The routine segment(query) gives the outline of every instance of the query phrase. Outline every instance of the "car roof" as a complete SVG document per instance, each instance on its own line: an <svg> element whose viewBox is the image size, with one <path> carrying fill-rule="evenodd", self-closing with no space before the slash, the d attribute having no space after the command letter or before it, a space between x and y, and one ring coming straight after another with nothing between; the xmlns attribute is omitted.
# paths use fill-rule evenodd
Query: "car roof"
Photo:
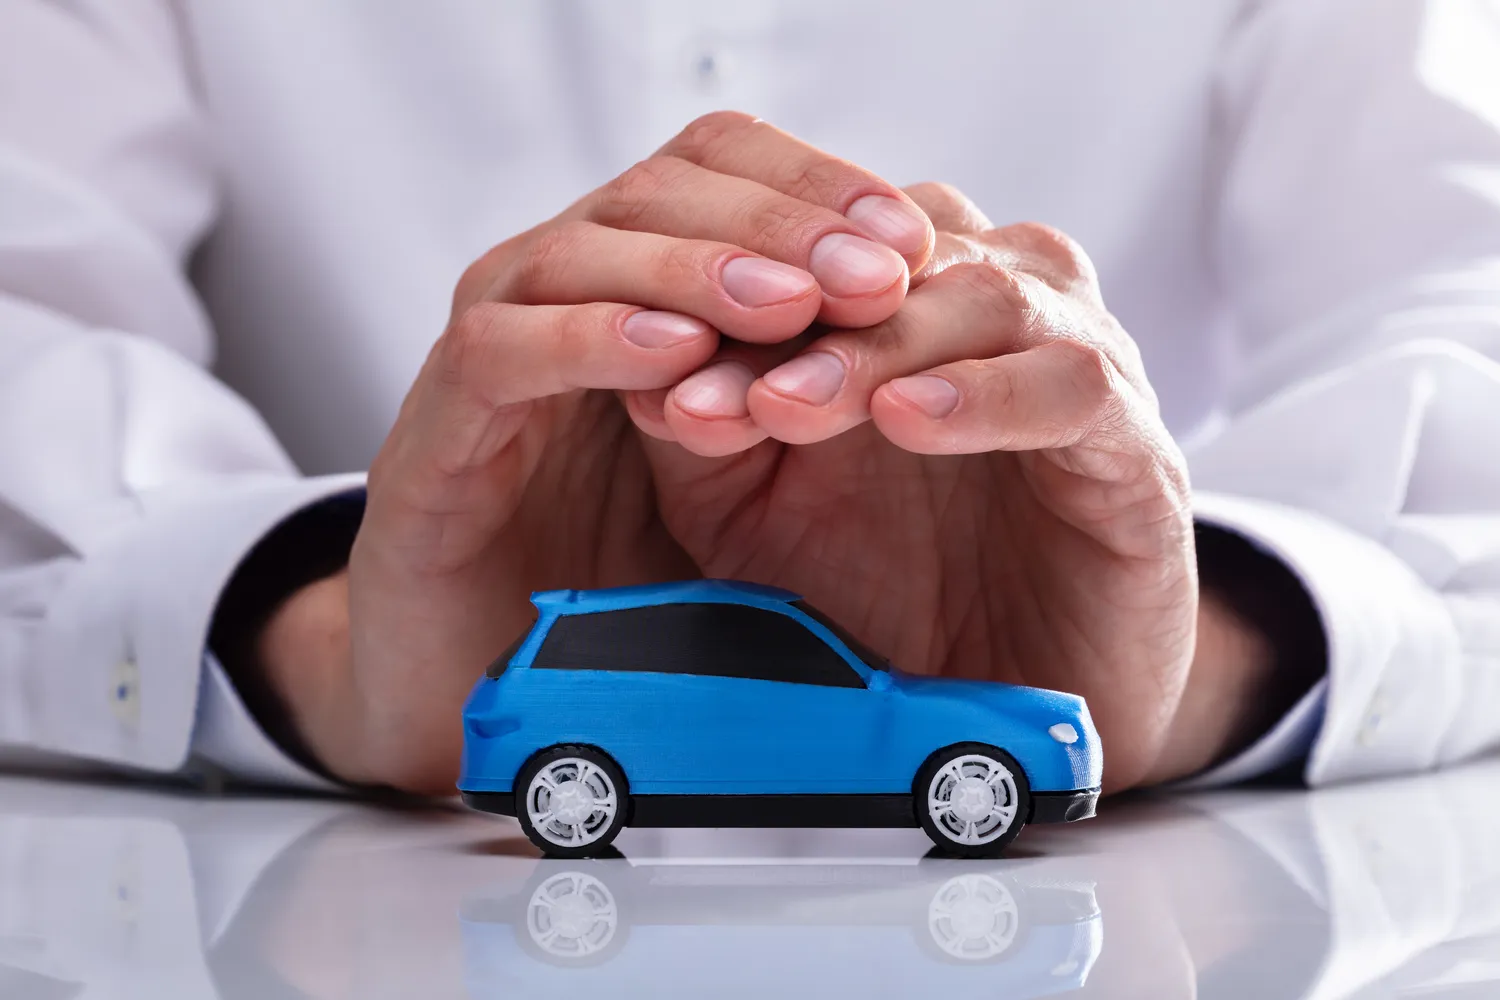
<svg viewBox="0 0 1500 1000"><path fill-rule="evenodd" d="M531 595L532 602L539 610L560 614L574 614L676 603L738 603L761 605L770 602L786 603L801 599L798 594L778 588L739 581L705 579L697 580L586 590L567 589L537 592Z"/></svg>

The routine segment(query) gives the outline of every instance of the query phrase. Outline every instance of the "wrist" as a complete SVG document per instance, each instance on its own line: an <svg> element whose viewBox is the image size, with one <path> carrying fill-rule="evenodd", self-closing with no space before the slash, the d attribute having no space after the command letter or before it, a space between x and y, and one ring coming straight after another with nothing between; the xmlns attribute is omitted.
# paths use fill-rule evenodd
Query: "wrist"
<svg viewBox="0 0 1500 1000"><path fill-rule="evenodd" d="M1240 534L1200 525L1196 534L1200 590L1195 651L1185 690L1169 727L1167 743L1150 780L1160 782L1184 778L1224 762L1247 748L1276 725L1327 669L1327 641L1320 614L1303 584L1287 566Z"/></svg>
<svg viewBox="0 0 1500 1000"><path fill-rule="evenodd" d="M1170 725L1167 740L1147 782L1153 784L1182 779L1212 765L1247 747L1276 720L1266 716L1276 678L1275 652L1270 641L1219 595L1209 590L1200 594L1195 648L1188 679Z"/></svg>
<svg viewBox="0 0 1500 1000"><path fill-rule="evenodd" d="M258 637L255 652L267 684L283 708L292 737L324 769L337 779L359 784L370 780L361 767L361 730L356 714L350 645L348 572L342 571L300 587L272 613Z"/></svg>

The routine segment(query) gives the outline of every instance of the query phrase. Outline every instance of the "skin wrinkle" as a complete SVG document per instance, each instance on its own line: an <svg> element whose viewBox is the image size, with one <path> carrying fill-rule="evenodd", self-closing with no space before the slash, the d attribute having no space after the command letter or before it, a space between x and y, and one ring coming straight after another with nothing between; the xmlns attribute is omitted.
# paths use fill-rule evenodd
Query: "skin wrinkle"
<svg viewBox="0 0 1500 1000"><path fill-rule="evenodd" d="M575 260L587 232L594 224L577 220L537 231L527 244L526 249L509 273L509 278L501 278L499 294L504 299L522 304L532 304L536 302L533 292L550 284L547 275L567 273Z"/></svg>
<svg viewBox="0 0 1500 1000"><path fill-rule="evenodd" d="M669 155L658 155L638 162L603 187L589 203L585 214L598 223L626 231L640 231L642 220L655 210L664 191L669 192L674 181L693 168L693 164Z"/></svg>

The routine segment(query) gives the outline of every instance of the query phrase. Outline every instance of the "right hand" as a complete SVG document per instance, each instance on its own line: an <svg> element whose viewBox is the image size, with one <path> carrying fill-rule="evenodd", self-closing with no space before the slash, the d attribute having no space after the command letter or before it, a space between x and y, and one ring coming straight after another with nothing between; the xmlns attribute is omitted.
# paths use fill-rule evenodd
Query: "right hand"
<svg viewBox="0 0 1500 1000"><path fill-rule="evenodd" d="M698 120L658 152L546 223L495 247L471 266L457 284L450 324L433 348L370 472L367 509L347 574L307 588L273 620L262 640L263 659L307 746L339 778L424 793L451 793L460 751L460 706L482 668L529 623L529 591L559 587L589 588L701 575L658 517L652 473L620 392L673 387L715 355L721 335L762 346L789 343L812 324L866 328L893 315L935 244L931 222L897 187L747 116L721 112ZM306 662L317 648L325 662Z"/></svg>

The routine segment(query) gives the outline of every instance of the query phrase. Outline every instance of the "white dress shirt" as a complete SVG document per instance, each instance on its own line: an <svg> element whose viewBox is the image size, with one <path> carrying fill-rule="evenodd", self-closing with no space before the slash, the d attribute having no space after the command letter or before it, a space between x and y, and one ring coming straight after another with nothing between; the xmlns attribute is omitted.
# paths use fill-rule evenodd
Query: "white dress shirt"
<svg viewBox="0 0 1500 1000"><path fill-rule="evenodd" d="M452 286L468 261L642 158L696 115L723 106L751 111L900 184L935 178L959 185L996 221L1039 219L1071 232L1096 261L1109 304L1140 344L1170 427L1188 444L1199 518L1247 535L1293 568L1313 595L1329 638L1328 678L1260 745L1208 778L1232 781L1307 749L1314 783L1441 765L1500 744L1500 76L1500 5L1490 0L1174 0L904 4L847 0L484 2L8 0L0 7L0 750L173 771L195 756L258 778L314 781L261 736L203 646L215 599L239 560L272 525L309 503L356 485L445 318Z"/></svg>

